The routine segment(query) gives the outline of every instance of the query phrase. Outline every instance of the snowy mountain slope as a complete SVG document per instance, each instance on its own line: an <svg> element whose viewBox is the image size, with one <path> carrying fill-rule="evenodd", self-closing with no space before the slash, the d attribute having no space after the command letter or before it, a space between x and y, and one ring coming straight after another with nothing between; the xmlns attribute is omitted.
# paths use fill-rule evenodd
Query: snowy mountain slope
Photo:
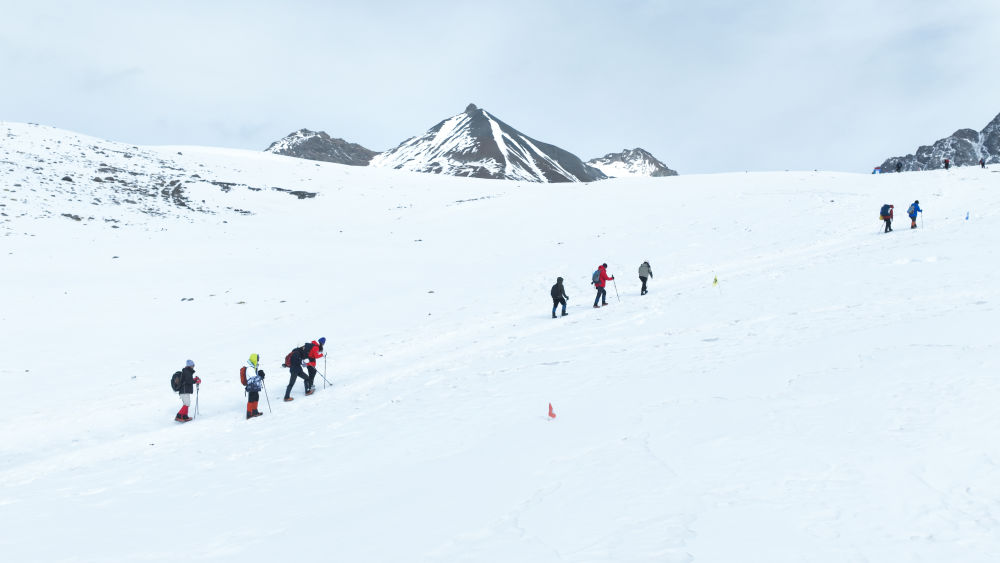
<svg viewBox="0 0 1000 563"><path fill-rule="evenodd" d="M886 159L881 166L882 172L896 172L897 163L901 165L901 171L935 170L944 168L943 159L949 159L953 165L960 166L978 165L980 159L984 159L987 164L994 164L1000 162L1000 115L997 115L981 132L970 129L960 129L950 136L939 140L932 144L919 147L916 153Z"/></svg>
<svg viewBox="0 0 1000 563"><path fill-rule="evenodd" d="M1 378L9 399L0 413L0 550L9 561L258 560L330 561L730 561L750 559L772 561L991 561L1000 545L997 464L998 339L992 329L1000 298L993 256L999 175L972 168L916 175L876 176L819 172L678 176L666 194L660 181L647 178L609 179L616 205L604 206L604 190L580 184L533 186L317 163L248 152L183 147L183 165L248 184L293 186L320 194L304 201L273 191L242 192L254 215L153 216L115 230L57 218L20 217L0 253ZM291 404L281 402L288 373L277 366L291 346L326 335L331 358L323 371L335 385L307 398L297 383ZM171 422L180 401L166 388L169 375L191 357L202 379L199 419L183 426ZM271 412L247 422L237 370L251 352L262 354ZM901 207L916 197L926 210L922 228L881 235L876 210L885 201ZM616 278L607 308L591 309L590 271L605 260ZM557 274L566 278L570 316L551 320L548 290ZM645 259L654 266L649 295L639 297L635 269Z"/></svg>
<svg viewBox="0 0 1000 563"><path fill-rule="evenodd" d="M588 160L587 164L600 170L609 177L621 177L636 176L653 177L676 176L677 172L669 168L646 150L639 148L625 149L618 153L610 153L604 156Z"/></svg>
<svg viewBox="0 0 1000 563"><path fill-rule="evenodd" d="M105 224L115 229L124 224L145 225L150 217L191 218L199 214L216 215L225 218L254 213L243 205L247 193L265 191L284 193L300 199L315 197L316 193L298 190L293 182L287 186L260 184L251 177L244 183L234 182L228 170L206 170L202 163L189 163L180 147L142 147L106 141L48 127L30 124L0 123L0 184L4 198L0 203L0 230L9 234L15 220L58 217L85 223ZM213 149L224 153L228 149Z"/></svg>
<svg viewBox="0 0 1000 563"><path fill-rule="evenodd" d="M521 133L482 109L470 104L464 112L440 122L421 136L408 139L395 148L380 154L372 159L371 166L466 177L514 180L536 182L587 182L606 178L604 174L582 162L578 157L558 147L537 141Z"/></svg>
<svg viewBox="0 0 1000 563"><path fill-rule="evenodd" d="M305 129L300 129L271 144L265 151L270 153L314 160L357 166L366 166L377 153L355 143L351 143L339 138L333 138L323 131L316 132Z"/></svg>

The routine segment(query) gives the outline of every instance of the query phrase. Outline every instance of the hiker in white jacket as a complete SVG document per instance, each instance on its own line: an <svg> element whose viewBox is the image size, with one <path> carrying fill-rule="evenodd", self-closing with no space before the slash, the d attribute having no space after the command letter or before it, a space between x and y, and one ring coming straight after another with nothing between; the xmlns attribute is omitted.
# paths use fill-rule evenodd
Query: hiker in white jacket
<svg viewBox="0 0 1000 563"><path fill-rule="evenodd" d="M644 261L640 266L638 270L639 278L642 283L641 291L641 295L645 295L647 292L647 279L653 277L650 265L648 261Z"/></svg>

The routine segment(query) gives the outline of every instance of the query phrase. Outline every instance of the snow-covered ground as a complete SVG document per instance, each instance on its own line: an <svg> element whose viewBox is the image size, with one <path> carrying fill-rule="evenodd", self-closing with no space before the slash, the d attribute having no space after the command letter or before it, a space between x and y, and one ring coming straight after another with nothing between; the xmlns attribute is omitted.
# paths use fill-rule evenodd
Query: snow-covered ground
<svg viewBox="0 0 1000 563"><path fill-rule="evenodd" d="M8 156L0 176L5 185L27 176L15 196L0 191L8 212L0 236L0 375L6 399L0 413L0 558L4 561L788 561L993 561L1000 550L1000 352L997 333L1000 174L975 168L878 176L820 172L728 174L551 185L467 179L320 163L254 152L186 147L142 147L142 158L227 182L319 193L305 200L267 189L221 189L210 183L190 182L186 196L215 213L186 210L113 222L65 218L27 163ZM331 386L305 398L298 382L290 404L280 401L289 376L278 365L292 346L326 336ZM191 358L206 394L193 424L172 422L179 403L167 380ZM238 371L251 352L261 354L269 391L264 416L247 422ZM603 261L617 278L606 308L594 310L590 274ZM570 316L551 320L549 290L558 275L566 279ZM882 235L877 209L885 202L896 204L896 232ZM904 210L914 198L926 209L922 228L910 231ZM636 269L646 259L654 268L648 296L639 296ZM16 125L4 148L29 143L39 130ZM43 168L65 166L69 156L54 149ZM129 211L90 205L108 216Z"/></svg>

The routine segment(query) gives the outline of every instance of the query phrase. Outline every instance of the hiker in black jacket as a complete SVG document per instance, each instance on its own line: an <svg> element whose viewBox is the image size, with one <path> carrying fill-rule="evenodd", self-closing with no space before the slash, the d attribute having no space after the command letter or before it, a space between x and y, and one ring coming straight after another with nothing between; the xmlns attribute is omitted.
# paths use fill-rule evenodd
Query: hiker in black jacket
<svg viewBox="0 0 1000 563"><path fill-rule="evenodd" d="M308 359L308 353L312 347L312 343L307 343L306 345L296 348L291 352L289 360L290 378L284 398L285 403L293 400L290 394L296 382L297 378L302 378L304 382L305 390L309 392L309 380L307 375L303 372L302 367L303 362Z"/></svg>
<svg viewBox="0 0 1000 563"><path fill-rule="evenodd" d="M188 359L185 366L181 371L181 378L179 395L182 402L182 406L175 417L175 421L180 422L187 422L193 420L188 415L190 404L190 395L194 393L194 387L202 382L199 377L195 376L195 365L193 361Z"/></svg>
<svg viewBox="0 0 1000 563"><path fill-rule="evenodd" d="M567 315L566 309L568 296L565 293L562 277L557 277L556 284L552 286L550 293L553 300L552 318L556 318L556 310L558 305L562 304L562 317Z"/></svg>

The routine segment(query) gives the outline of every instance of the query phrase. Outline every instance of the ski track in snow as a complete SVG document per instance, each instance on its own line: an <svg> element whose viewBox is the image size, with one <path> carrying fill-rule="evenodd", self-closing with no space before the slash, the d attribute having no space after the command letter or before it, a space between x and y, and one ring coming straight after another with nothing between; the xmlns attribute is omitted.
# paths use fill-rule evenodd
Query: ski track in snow
<svg viewBox="0 0 1000 563"><path fill-rule="evenodd" d="M991 561L1000 547L1000 483L997 479L998 338L993 327L1000 298L993 241L1000 177L975 169L879 176L809 172L683 176L671 179L616 179L593 184L529 185L319 163L257 153L192 147L142 147L123 165L154 169L160 159L209 179L316 192L316 198L192 183L187 194L214 214L162 206L159 216L133 215L131 207L95 207L105 218L129 217L114 230L102 219L67 220L47 178L55 173L88 177L90 156L59 152L79 135L6 123L9 151L0 181L11 189L0 257L3 381L11 399L0 415L0 551L5 561L261 560L328 561ZM306 398L297 382L291 403L280 402L288 376L278 365L291 346L326 335L330 357L321 369L335 385ZM171 422L179 403L166 381L190 356L202 378L199 419L183 426ZM264 417L246 422L238 369L256 351L268 375ZM891 234L881 234L876 210L887 201L902 209L916 197L926 210L923 228L911 231L904 216ZM605 260L610 265L609 306L595 311L589 273ZM547 292L557 275L566 279L570 316L553 321ZM654 267L649 295L639 297L636 268L645 259ZM41 166L30 146L51 147Z"/></svg>

